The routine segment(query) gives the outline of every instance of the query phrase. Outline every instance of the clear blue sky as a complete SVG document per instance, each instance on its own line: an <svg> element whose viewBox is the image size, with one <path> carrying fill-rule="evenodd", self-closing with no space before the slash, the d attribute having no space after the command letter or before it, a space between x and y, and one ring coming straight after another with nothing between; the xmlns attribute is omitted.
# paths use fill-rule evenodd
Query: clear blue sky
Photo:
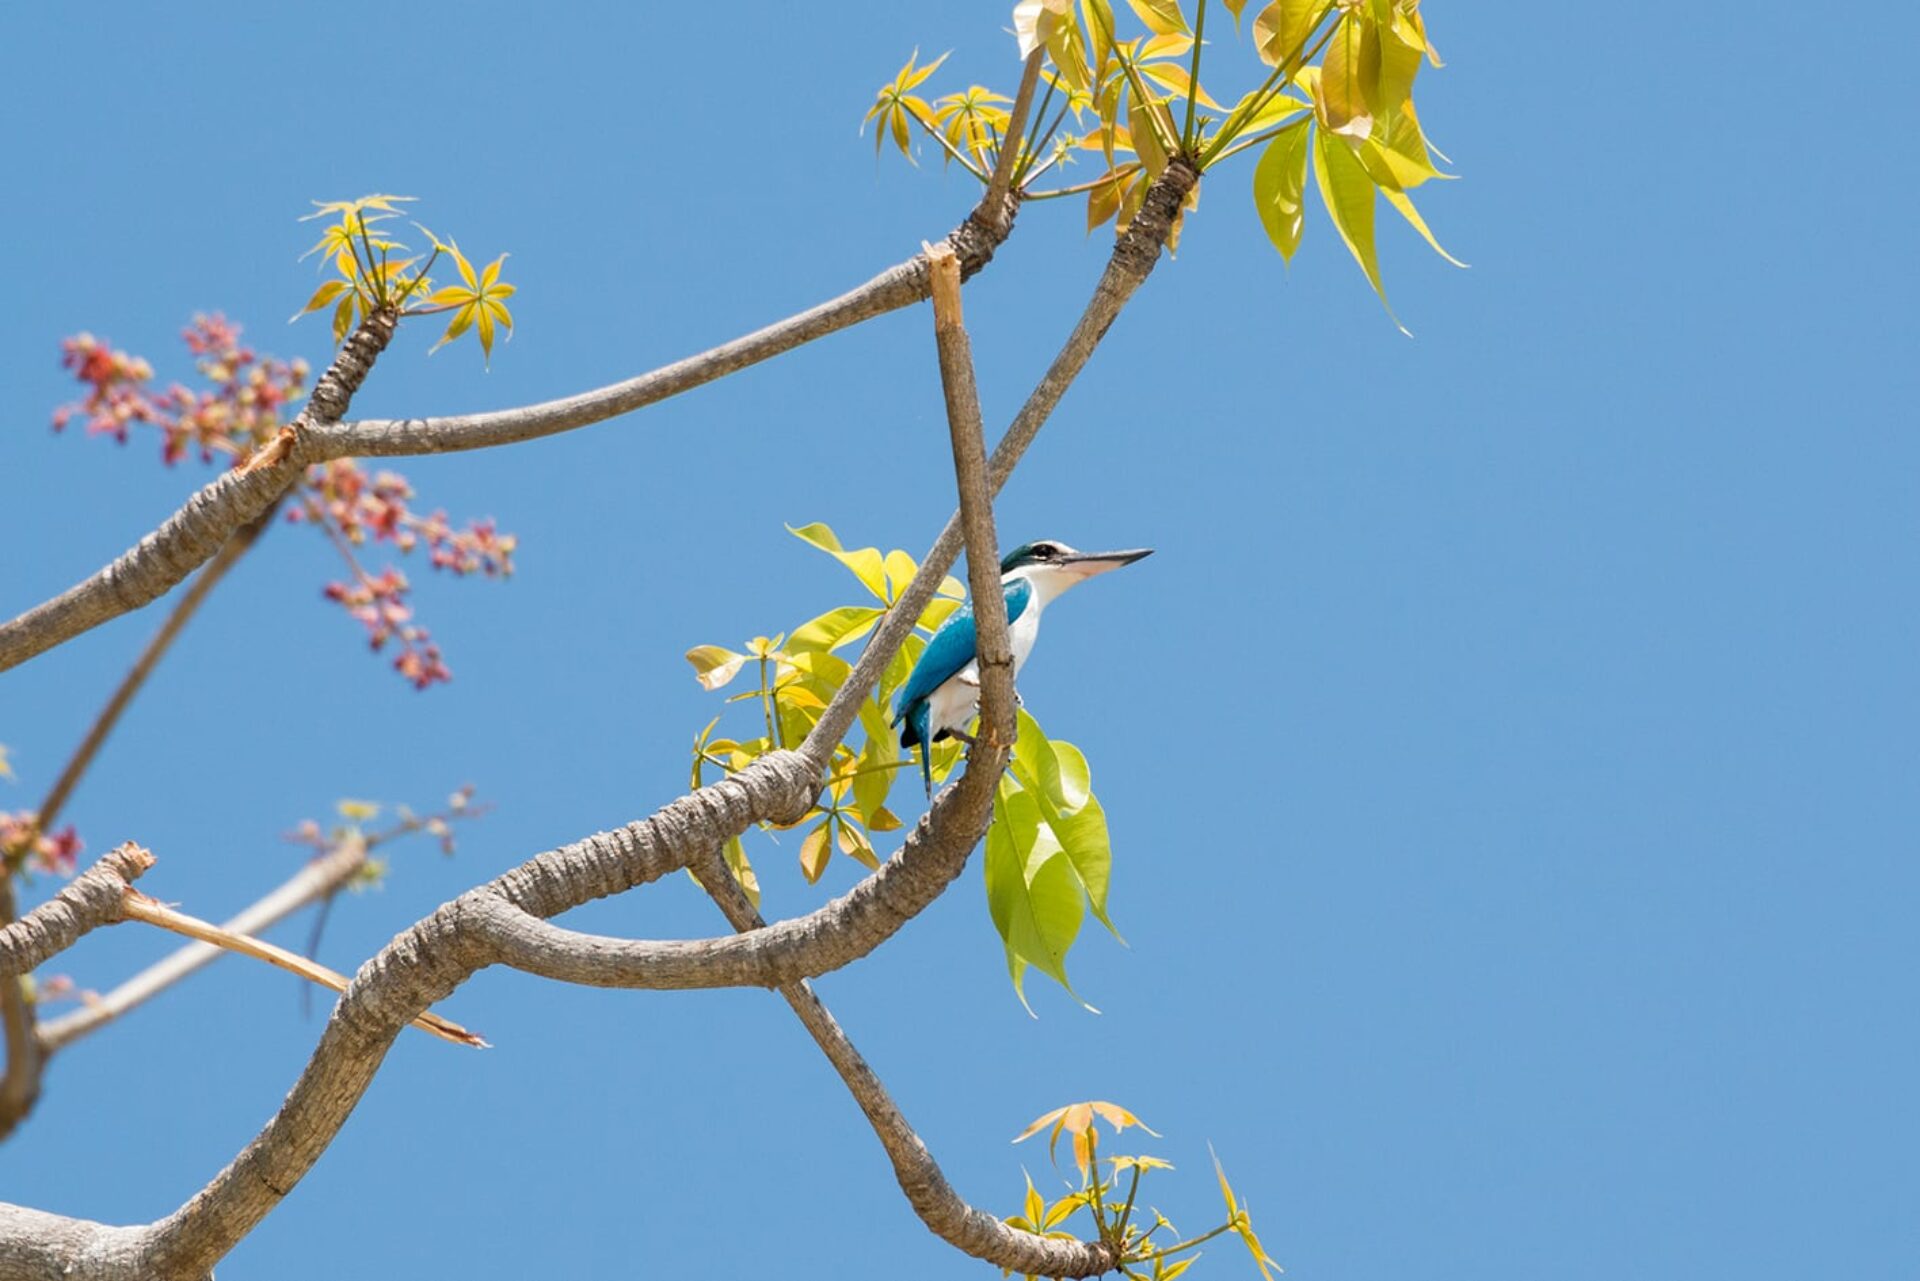
<svg viewBox="0 0 1920 1281"><path fill-rule="evenodd" d="M1120 1100L1167 1135L1163 1209L1196 1229L1217 1211L1205 1143L1218 1147L1277 1257L1299 1281L1913 1275L1916 1229L1916 584L1912 180L1887 126L1912 117L1896 30L1852 38L1763 6L1495 6L1430 2L1446 70L1422 78L1423 118L1465 177L1424 201L1464 273L1383 222L1387 279L1412 341L1389 325L1317 207L1290 274L1263 243L1240 165L1207 180L1203 207L1046 431L1000 507L1006 535L1159 548L1156 558L1061 605L1022 683L1030 706L1091 756L1117 847L1113 910L1132 947L1087 933L1073 963L1095 1017L1037 979L1034 1021L1011 994L975 870L881 953L820 985L965 1195L1005 1213L1044 1154L1006 1141L1041 1110L1083 1097ZM478 257L511 249L521 331L483 374L477 352L404 334L355 408L373 416L529 403L638 372L842 291L949 229L975 195L964 175L874 158L854 129L873 89L913 50L956 50L947 86L1015 74L1004 4L834 6L327 6L12 6L0 22L8 305L0 316L0 613L11 614L90 572L169 513L201 476L45 426L67 391L56 342L83 327L186 375L177 332L195 310L222 308L267 349L325 360L323 326L282 324L312 287L306 201L398 190ZM421 696L402 686L319 594L329 554L307 530L281 529L216 593L71 807L94 852L135 837L162 857L146 888L207 917L237 909L299 866L279 833L345 795L429 804L465 781L498 806L453 858L401 850L389 886L336 911L321 958L346 970L435 904L546 847L644 814L679 791L689 738L716 710L679 655L787 626L844 597L842 572L781 528L826 519L854 542L923 549L951 507L928 316L910 311L625 420L511 450L406 463L427 505L497 517L524 545L508 585L414 577L457 681ZM489 971L445 1006L498 1045L479 1055L409 1035L317 1171L221 1269L222 1277L625 1275L989 1276L919 1227L852 1104L775 996L583 992ZM32 1122L0 1151L0 1198L121 1223L164 1214L218 1169L274 1109L318 1035L287 976L232 960L58 1059ZM1035 206L966 300L991 422L1006 422L1076 315L1106 253L1070 206ZM159 616L147 610L0 678L0 732L23 778L0 803L30 806ZM712 907L678 882L580 912L568 922L640 936L712 933ZM103 989L169 946L129 925L90 938L56 967ZM773 909L809 908L788 844L760 855ZM1251 1276L1245 1256L1219 1249L1205 1275Z"/></svg>

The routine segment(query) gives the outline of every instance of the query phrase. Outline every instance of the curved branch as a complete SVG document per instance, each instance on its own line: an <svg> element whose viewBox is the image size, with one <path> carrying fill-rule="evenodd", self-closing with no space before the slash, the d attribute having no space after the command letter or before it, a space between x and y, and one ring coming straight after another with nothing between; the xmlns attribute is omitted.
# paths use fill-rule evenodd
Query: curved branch
<svg viewBox="0 0 1920 1281"><path fill-rule="evenodd" d="M155 863L151 852L129 841L105 855L52 898L0 932L0 978L11 978L28 972L96 928L125 919L123 891Z"/></svg>
<svg viewBox="0 0 1920 1281"><path fill-rule="evenodd" d="M846 894L812 912L751 933L700 940L627 940L578 932L555 926L499 898L478 904L469 924L501 963L545 978L597 987L662 990L752 986L773 987L840 968L868 955L933 902L961 872L991 818L994 790L1006 753L974 767L942 792L896 853ZM731 873L700 867L700 878Z"/></svg>
<svg viewBox="0 0 1920 1281"><path fill-rule="evenodd" d="M489 897L499 897L542 917L651 881L689 864L758 820L795 820L810 806L817 785L815 773L793 752L775 752L761 758L746 770L675 801L647 819L539 855L482 887L467 892L397 936L359 970L334 1010L317 1048L277 1113L233 1162L173 1215L142 1230L142 1275L158 1278L201 1278L273 1209L319 1159L366 1089L403 1027L495 959L472 923Z"/></svg>
<svg viewBox="0 0 1920 1281"><path fill-rule="evenodd" d="M306 465L344 457L437 453L525 441L602 421L683 392L864 320L919 302L928 296L927 257L920 253L847 294L754 333L639 377L572 397L497 413L396 421L339 422L373 359L392 336L392 320L386 319L377 346L362 338L383 314L369 316L316 385L307 409L254 464L231 470L195 494L180 511L129 551L77 586L0 626L0 671L4 671L108 620L149 603L184 579L301 477ZM995 216L984 203L947 237L969 276L985 265L1009 232L1018 197L1008 195Z"/></svg>

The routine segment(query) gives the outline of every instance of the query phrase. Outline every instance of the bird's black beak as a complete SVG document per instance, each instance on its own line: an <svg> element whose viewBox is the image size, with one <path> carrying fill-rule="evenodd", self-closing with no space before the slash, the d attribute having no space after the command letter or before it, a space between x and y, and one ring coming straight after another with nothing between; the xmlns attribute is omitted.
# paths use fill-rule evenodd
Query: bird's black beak
<svg viewBox="0 0 1920 1281"><path fill-rule="evenodd" d="M1096 552L1075 552L1062 562L1062 568L1084 579L1108 572L1136 562L1152 554L1151 548Z"/></svg>

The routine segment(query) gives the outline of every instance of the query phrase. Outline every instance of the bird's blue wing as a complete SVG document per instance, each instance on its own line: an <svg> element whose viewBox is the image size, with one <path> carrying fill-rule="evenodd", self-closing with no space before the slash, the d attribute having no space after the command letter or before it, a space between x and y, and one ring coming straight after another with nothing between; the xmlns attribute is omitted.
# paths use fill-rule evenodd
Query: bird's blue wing
<svg viewBox="0 0 1920 1281"><path fill-rule="evenodd" d="M897 696L895 723L907 716L910 710L977 658L977 636L973 605L969 603L961 607L936 631ZM1028 606L1032 595L1031 585L1023 578L1015 578L1003 586L1009 624L1018 619Z"/></svg>
<svg viewBox="0 0 1920 1281"><path fill-rule="evenodd" d="M910 710L930 697L935 690L962 670L978 656L976 626L971 604L961 607L939 628L929 642L896 698L896 722L907 716Z"/></svg>

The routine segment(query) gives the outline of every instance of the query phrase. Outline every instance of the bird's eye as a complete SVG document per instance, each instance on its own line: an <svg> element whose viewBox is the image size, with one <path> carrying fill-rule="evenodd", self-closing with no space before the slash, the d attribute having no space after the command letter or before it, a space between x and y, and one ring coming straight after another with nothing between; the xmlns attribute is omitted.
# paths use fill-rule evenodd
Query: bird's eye
<svg viewBox="0 0 1920 1281"><path fill-rule="evenodd" d="M1061 553L1060 546L1049 543L1042 543L1035 547L1035 554L1043 559L1057 559Z"/></svg>

